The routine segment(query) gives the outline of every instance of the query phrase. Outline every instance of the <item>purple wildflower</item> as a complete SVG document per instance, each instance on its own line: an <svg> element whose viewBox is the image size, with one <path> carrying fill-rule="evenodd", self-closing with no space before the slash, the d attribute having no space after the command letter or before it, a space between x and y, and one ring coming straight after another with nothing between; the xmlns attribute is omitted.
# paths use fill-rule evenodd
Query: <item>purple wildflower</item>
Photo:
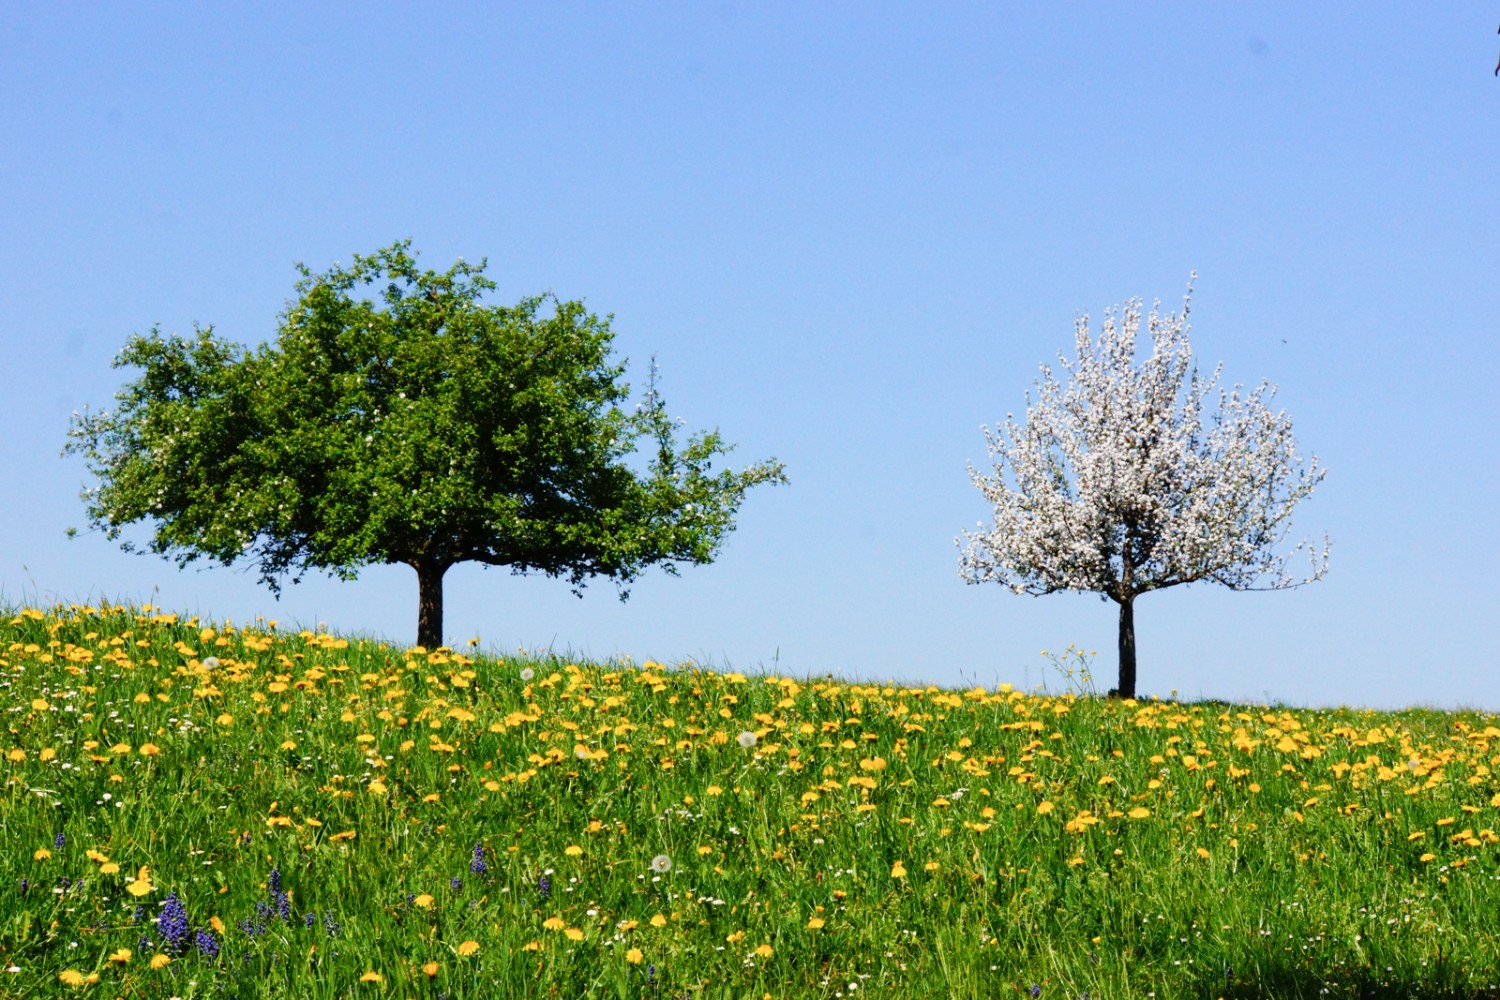
<svg viewBox="0 0 1500 1000"><path fill-rule="evenodd" d="M219 956L221 948L220 944L212 933L206 930L199 930L196 936L196 945L199 951L211 960Z"/></svg>
<svg viewBox="0 0 1500 1000"><path fill-rule="evenodd" d="M487 873L488 868L484 855L484 849L482 843L475 843L473 851L473 857L470 868L471 872L476 875L483 875Z"/></svg>
<svg viewBox="0 0 1500 1000"><path fill-rule="evenodd" d="M268 887L273 894L281 892L282 885L281 880L282 877L279 868L273 868L270 872L268 878Z"/></svg>
<svg viewBox="0 0 1500 1000"><path fill-rule="evenodd" d="M60 849L64 847L65 843L65 837L62 832L58 832L54 839L54 847Z"/></svg>
<svg viewBox="0 0 1500 1000"><path fill-rule="evenodd" d="M463 882L461 878L455 876L450 881L451 888L456 892L462 890L463 886Z"/></svg>
<svg viewBox="0 0 1500 1000"><path fill-rule="evenodd" d="M538 884L538 892L542 899L547 899L550 895L551 884L549 878L545 875L540 877Z"/></svg>
<svg viewBox="0 0 1500 1000"><path fill-rule="evenodd" d="M189 932L189 924L184 905L176 893L172 891L165 900L158 921L158 928L170 951L180 951L184 945Z"/></svg>

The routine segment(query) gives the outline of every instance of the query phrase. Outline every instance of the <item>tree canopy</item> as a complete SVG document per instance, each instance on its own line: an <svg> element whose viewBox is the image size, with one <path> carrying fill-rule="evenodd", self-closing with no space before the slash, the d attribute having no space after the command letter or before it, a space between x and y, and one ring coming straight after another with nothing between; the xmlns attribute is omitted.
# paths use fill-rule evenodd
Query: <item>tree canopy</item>
<svg viewBox="0 0 1500 1000"><path fill-rule="evenodd" d="M577 591L593 576L627 584L647 568L710 563L722 546L747 489L757 484L786 482L781 463L765 460L738 471L713 467L731 449L716 431L694 433L681 442L659 392L654 361L645 392L633 408L623 365L612 360L610 323L576 302L540 294L503 307L480 302L495 286L478 266L460 261L443 273L418 268L408 240L317 274L304 265L274 342L249 351L200 327L191 338L133 335L114 363L141 372L117 393L114 410L75 414L66 451L82 453L97 484L83 490L90 523L115 541L135 521L154 524L147 550L187 564L204 557L226 565L250 560L271 590L313 568L349 580L368 564L404 564L416 569L419 583L418 643L441 646L443 573L465 560L568 579Z"/></svg>
<svg viewBox="0 0 1500 1000"><path fill-rule="evenodd" d="M1062 591L1093 591L1120 605L1118 695L1134 696L1136 671L1133 600L1143 593L1199 581L1213 581L1235 590L1292 588L1324 577L1329 543L1319 552L1305 540L1286 554L1276 550L1287 534L1291 511L1326 476L1314 457L1304 466L1293 439L1289 417L1268 407L1276 388L1265 382L1251 392L1218 387L1219 367L1205 380L1192 364L1188 333L1190 289L1180 314L1162 314L1157 304L1147 318L1152 353L1138 364L1135 347L1143 315L1139 299L1107 312L1096 343L1085 314L1075 323L1076 360L1059 359L1070 379L1064 384L1044 364L1035 402L1029 394L1025 426L1008 415L1002 431L984 430L994 471L989 476L969 468L971 478L995 512L991 529L964 533L968 543L960 558L960 574L969 583L997 582L1018 593L1038 595ZM1312 555L1311 573L1300 580L1287 571L1288 560L1301 550ZM1205 425L1206 399L1218 388L1218 405Z"/></svg>

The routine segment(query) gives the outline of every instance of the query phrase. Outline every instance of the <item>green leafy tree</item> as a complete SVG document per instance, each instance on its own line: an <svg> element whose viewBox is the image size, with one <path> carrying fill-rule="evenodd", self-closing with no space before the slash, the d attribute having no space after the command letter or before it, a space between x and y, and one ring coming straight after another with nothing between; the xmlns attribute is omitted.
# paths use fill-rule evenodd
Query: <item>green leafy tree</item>
<svg viewBox="0 0 1500 1000"><path fill-rule="evenodd" d="M780 462L764 461L737 472L713 467L730 449L715 430L680 441L657 388L655 364L643 399L631 409L623 365L612 363L610 320L547 294L506 307L480 303L495 286L478 266L458 262L444 273L419 269L406 241L319 274L299 264L301 277L273 344L250 351L218 339L209 326L188 339L151 333L132 337L114 364L141 370L117 395L114 410L75 414L65 451L84 455L97 484L84 490L89 521L113 541L133 522L154 522L147 549L186 565L204 556L226 565L249 559L272 590L314 568L348 580L368 564L404 564L416 570L419 587L418 643L441 645L444 573L464 561L566 578L578 592L590 577L607 577L624 586L653 564L675 574L679 565L710 563L730 531L746 490L757 484L786 482Z"/></svg>

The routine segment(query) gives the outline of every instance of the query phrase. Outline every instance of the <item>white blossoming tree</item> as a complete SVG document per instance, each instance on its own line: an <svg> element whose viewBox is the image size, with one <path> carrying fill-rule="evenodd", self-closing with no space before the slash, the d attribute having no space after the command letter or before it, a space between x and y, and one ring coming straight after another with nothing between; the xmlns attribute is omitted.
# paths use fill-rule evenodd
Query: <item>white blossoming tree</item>
<svg viewBox="0 0 1500 1000"><path fill-rule="evenodd" d="M1265 382L1252 391L1218 388L1219 368L1206 380L1192 364L1187 331L1191 283L1181 313L1161 315L1159 302L1146 318L1151 342L1150 357L1137 361L1136 342L1143 315L1139 299L1107 311L1097 342L1090 336L1088 315L1076 320L1076 360L1059 359L1069 378L1061 383L1046 364L1022 427L1009 415L999 432L983 427L994 472L987 476L970 467L970 477L994 509L993 528L963 533L960 572L967 583L1000 583L1020 595L1089 590L1119 604L1119 697L1134 697L1137 682L1133 603L1143 593L1200 581L1212 581L1236 590L1291 588L1321 579L1326 574L1329 546L1303 543L1278 554L1293 509L1325 476L1314 455L1303 465L1286 414L1269 409L1276 388ZM1288 572L1288 562L1301 551L1311 557L1310 573L1301 579ZM1218 408L1206 416L1205 401L1217 387Z"/></svg>

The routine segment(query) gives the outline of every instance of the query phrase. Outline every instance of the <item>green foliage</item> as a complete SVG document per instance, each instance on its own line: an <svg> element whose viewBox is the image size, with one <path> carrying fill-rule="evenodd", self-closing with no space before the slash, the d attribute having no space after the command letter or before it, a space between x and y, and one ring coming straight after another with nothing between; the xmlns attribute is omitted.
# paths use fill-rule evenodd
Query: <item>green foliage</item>
<svg viewBox="0 0 1500 1000"><path fill-rule="evenodd" d="M1192 999L1500 998L1494 913L1500 898L1500 718L1475 712L1312 710L843 683L637 664L495 659L312 632L199 623L147 608L0 609L0 706L8 728L0 756L0 997L405 997L816 998L1007 997ZM175 947L159 921L170 894L182 903L193 934ZM195 947L197 931L213 934L219 955Z"/></svg>
<svg viewBox="0 0 1500 1000"><path fill-rule="evenodd" d="M348 579L371 562L415 567L426 591L454 563L470 561L566 578L577 588L596 575L627 583L651 565L704 564L714 559L750 486L785 481L781 464L767 460L737 472L713 467L730 449L715 430L679 442L652 373L642 402L628 411L623 365L612 363L610 321L550 295L527 298L510 307L482 305L481 298L495 287L479 266L459 262L444 273L420 270L404 242L320 274L304 267L274 344L248 351L199 328L192 339L133 336L115 363L142 371L118 393L115 410L76 416L66 450L83 454L99 485L85 492L89 521L114 541L135 521L155 522L148 549L186 564L204 555L223 564L252 559L273 591L283 576L317 569ZM631 464L643 441L649 446L644 470ZM379 300L360 297L373 286Z"/></svg>

